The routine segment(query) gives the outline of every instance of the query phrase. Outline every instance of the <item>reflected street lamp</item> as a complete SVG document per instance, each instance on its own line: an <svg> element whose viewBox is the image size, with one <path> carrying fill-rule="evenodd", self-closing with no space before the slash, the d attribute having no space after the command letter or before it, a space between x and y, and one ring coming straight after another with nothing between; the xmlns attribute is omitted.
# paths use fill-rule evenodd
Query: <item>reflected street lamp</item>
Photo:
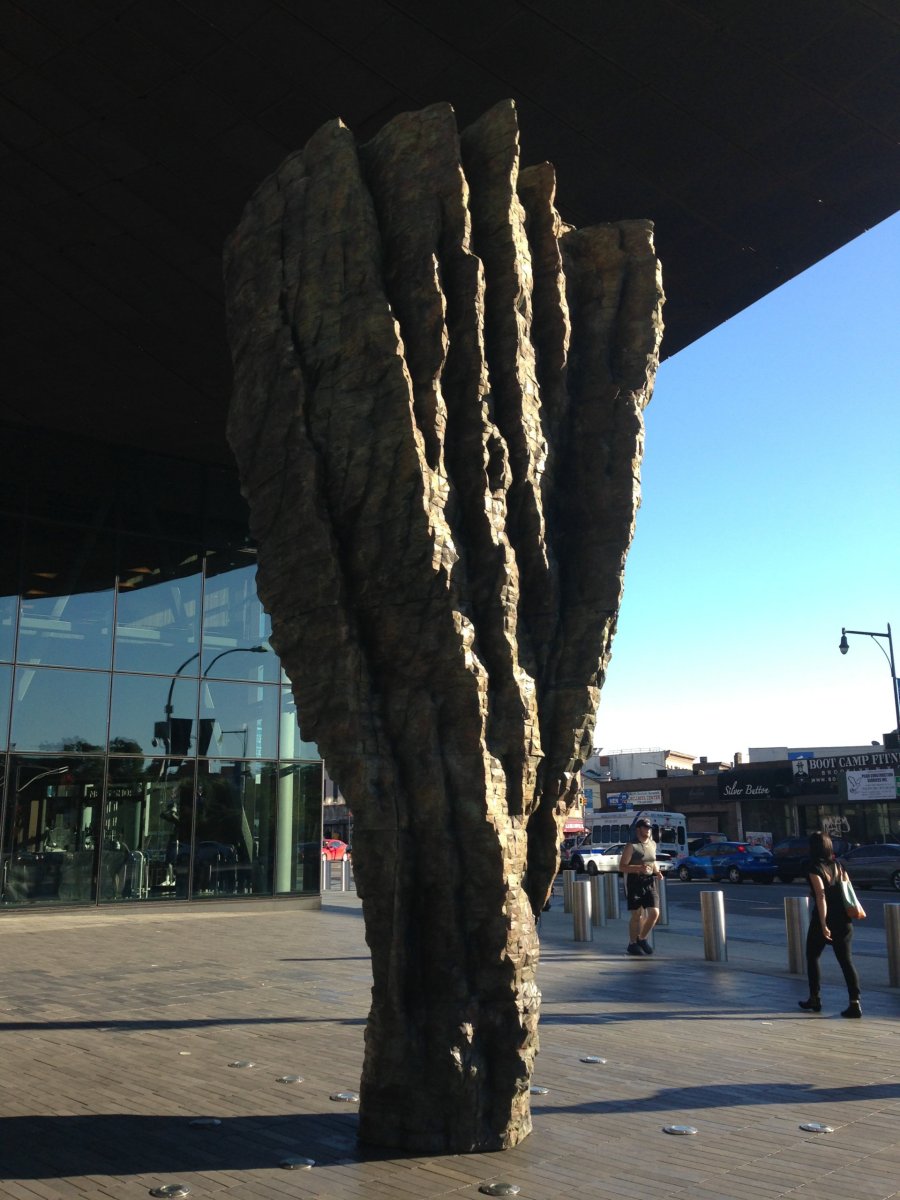
<svg viewBox="0 0 900 1200"><path fill-rule="evenodd" d="M877 640L875 643L884 655L889 665L891 675L892 695L895 713L896 729L900 735L900 694L895 666L894 653L890 623L888 623L886 632L860 631L843 628L839 648L841 654L847 654L849 650L847 635L854 635L867 636L873 639L886 639L888 644L888 652Z"/></svg>
<svg viewBox="0 0 900 1200"><path fill-rule="evenodd" d="M70 768L68 764L60 767L44 770L40 773L26 780L25 783L19 786L19 775L25 764L19 764L16 768L16 795L22 792L28 787L39 780L48 776L58 775L62 775L69 771Z"/></svg>
<svg viewBox="0 0 900 1200"><path fill-rule="evenodd" d="M176 670L170 684L164 709L165 719L162 724L164 732L157 726L156 737L162 736L164 740L166 756L170 753L172 744L173 706L172 702L175 685L181 673L191 662L200 657L201 651L197 651L185 660ZM268 653L268 647L261 645L246 647L234 647L223 651L216 655L207 665L205 672L201 670L201 679L208 676L215 663L225 656L234 653Z"/></svg>
<svg viewBox="0 0 900 1200"><path fill-rule="evenodd" d="M230 654L247 652L250 653L268 653L268 647L261 645L256 645L249 647L238 647L225 650L216 655L207 665L205 671L201 671L201 677L208 677L215 663L225 656Z"/></svg>

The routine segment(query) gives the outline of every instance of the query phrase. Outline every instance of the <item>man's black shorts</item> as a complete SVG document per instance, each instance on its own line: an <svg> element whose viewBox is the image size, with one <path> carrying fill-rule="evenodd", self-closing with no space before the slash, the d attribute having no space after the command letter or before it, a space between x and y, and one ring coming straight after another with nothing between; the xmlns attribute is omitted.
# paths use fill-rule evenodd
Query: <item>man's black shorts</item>
<svg viewBox="0 0 900 1200"><path fill-rule="evenodd" d="M656 876L632 876L626 876L626 894L627 908L631 911L652 908L658 909L660 905Z"/></svg>

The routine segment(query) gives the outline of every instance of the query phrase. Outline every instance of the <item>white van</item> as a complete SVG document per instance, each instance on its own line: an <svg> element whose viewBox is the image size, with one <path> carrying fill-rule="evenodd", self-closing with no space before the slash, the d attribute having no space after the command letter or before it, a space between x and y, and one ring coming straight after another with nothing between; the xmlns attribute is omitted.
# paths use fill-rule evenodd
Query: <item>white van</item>
<svg viewBox="0 0 900 1200"><path fill-rule="evenodd" d="M685 814L648 809L630 812L596 814L591 820L590 844L592 849L602 851L614 845L635 841L634 826L638 819L645 819L651 822L653 838L660 851L672 855L675 863L688 854L687 822Z"/></svg>

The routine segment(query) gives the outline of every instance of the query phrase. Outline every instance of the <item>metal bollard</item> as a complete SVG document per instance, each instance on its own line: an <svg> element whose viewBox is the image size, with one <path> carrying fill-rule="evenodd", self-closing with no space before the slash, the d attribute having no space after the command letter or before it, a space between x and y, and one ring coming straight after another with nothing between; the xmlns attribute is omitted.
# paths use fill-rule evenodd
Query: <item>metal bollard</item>
<svg viewBox="0 0 900 1200"><path fill-rule="evenodd" d="M591 890L591 916L592 924L597 927L605 927L607 923L606 904L606 898L604 877L598 873L591 876L590 880Z"/></svg>
<svg viewBox="0 0 900 1200"><path fill-rule="evenodd" d="M563 887L563 910L566 914L572 912L573 902L573 886L576 879L576 872L571 869L566 869L562 871Z"/></svg>
<svg viewBox="0 0 900 1200"><path fill-rule="evenodd" d="M575 881L573 896L574 928L574 941L589 941L593 939L593 935L591 923L591 903L590 880Z"/></svg>
<svg viewBox="0 0 900 1200"><path fill-rule="evenodd" d="M341 891L345 892L350 889L351 879L351 863L348 857L342 861Z"/></svg>
<svg viewBox="0 0 900 1200"><path fill-rule="evenodd" d="M784 901L788 962L788 973L801 975L805 974L805 947L809 918L809 899L806 895L797 897L786 897Z"/></svg>
<svg viewBox="0 0 900 1200"><path fill-rule="evenodd" d="M602 876L605 890L606 912L608 920L617 920L620 916L619 880L617 872L611 870Z"/></svg>
<svg viewBox="0 0 900 1200"><path fill-rule="evenodd" d="M885 903L883 910L887 947L889 987L900 987L900 904L894 903Z"/></svg>
<svg viewBox="0 0 900 1200"><path fill-rule="evenodd" d="M727 961L727 944L724 899L724 892L717 890L709 890L700 892L705 960L710 961Z"/></svg>
<svg viewBox="0 0 900 1200"><path fill-rule="evenodd" d="M657 886L659 897L659 911L660 915L657 924L659 927L669 926L669 910L667 894L667 884L666 877L663 873L657 881Z"/></svg>

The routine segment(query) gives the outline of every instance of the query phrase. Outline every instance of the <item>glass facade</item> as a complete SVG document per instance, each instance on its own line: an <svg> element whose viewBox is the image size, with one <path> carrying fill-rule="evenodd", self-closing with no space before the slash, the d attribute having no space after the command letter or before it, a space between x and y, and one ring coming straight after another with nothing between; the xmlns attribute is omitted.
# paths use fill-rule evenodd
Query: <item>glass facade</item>
<svg viewBox="0 0 900 1200"><path fill-rule="evenodd" d="M0 814L0 905L93 904L319 893L323 770L316 746L302 741L292 694L268 640L269 622L255 592L255 551L247 543L236 484L224 470L204 485L203 468L155 459L162 483L154 491L143 470L140 498L116 471L61 508L52 490L35 491L24 469L19 489L10 489L0 523L7 559L0 573L0 718L2 792ZM225 494L233 510L220 506Z"/></svg>

